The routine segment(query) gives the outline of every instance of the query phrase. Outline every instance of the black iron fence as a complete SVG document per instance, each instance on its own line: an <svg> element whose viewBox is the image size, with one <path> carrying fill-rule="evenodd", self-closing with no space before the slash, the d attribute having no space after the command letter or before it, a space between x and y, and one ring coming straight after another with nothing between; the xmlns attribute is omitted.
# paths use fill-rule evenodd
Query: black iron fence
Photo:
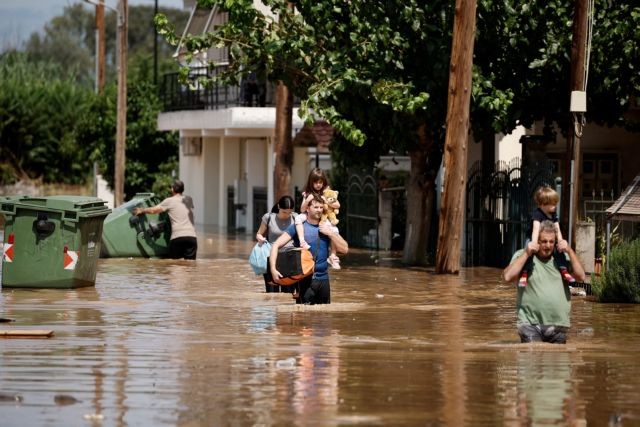
<svg viewBox="0 0 640 427"><path fill-rule="evenodd" d="M370 175L361 176L357 175L352 175L349 179L346 197L346 239L352 246L377 249L379 245L378 238L378 225L379 221L378 210L378 189L376 179Z"/></svg>
<svg viewBox="0 0 640 427"><path fill-rule="evenodd" d="M466 208L466 266L484 265L488 266L503 267L508 264L513 253L524 245L533 207L533 194L538 187L544 185L555 186L551 163L544 161L529 168L523 173L520 159L516 158L509 162L499 161L489 169L477 161L471 168L468 175Z"/></svg>
<svg viewBox="0 0 640 427"><path fill-rule="evenodd" d="M270 83L261 83L251 78L244 79L240 85L231 86L218 83L202 83L197 79L202 78L209 80L217 77L227 70L226 65L216 67L194 67L190 69L189 78L189 84L184 84L179 81L179 72L164 74L160 90L160 95L163 105L163 111L198 110L211 110L242 106L274 106L270 95L273 91Z"/></svg>

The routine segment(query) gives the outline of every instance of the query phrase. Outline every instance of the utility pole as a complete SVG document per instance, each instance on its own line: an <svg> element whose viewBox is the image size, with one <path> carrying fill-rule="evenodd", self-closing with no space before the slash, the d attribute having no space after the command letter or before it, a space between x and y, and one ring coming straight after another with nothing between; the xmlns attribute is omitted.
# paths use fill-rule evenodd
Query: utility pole
<svg viewBox="0 0 640 427"><path fill-rule="evenodd" d="M114 174L114 207L121 205L124 201L125 154L126 146L126 136L127 94L127 42L128 0L119 0L118 7L118 70L117 93L117 123Z"/></svg>
<svg viewBox="0 0 640 427"><path fill-rule="evenodd" d="M153 19L152 21L152 25L154 36L154 73L153 75L154 79L153 81L155 86L157 87L158 81L158 35L155 29L155 25L153 25ZM154 11L154 19L158 12L158 0L155 0Z"/></svg>
<svg viewBox="0 0 640 427"><path fill-rule="evenodd" d="M101 2L95 5L96 11L95 19L96 33L96 88L96 93L102 93L105 83L105 48L106 44L105 37L105 24L104 20L105 10L104 3Z"/></svg>
<svg viewBox="0 0 640 427"><path fill-rule="evenodd" d="M576 226L578 218L578 209L581 192L581 140L583 125L582 117L586 109L586 100L584 111L576 110L575 106L571 105L573 124L567 144L567 153L568 165L565 177L570 177L564 181L570 184L569 197L564 200L569 200L570 204L563 204L570 208L562 210L569 212L568 219L569 237L571 244L575 248ZM585 92L586 98L586 73L587 69L588 27L589 13L588 0L575 0L571 57L571 72L570 79L571 91Z"/></svg>
<svg viewBox="0 0 640 427"><path fill-rule="evenodd" d="M436 274L458 274L460 269L460 257L464 212L464 197L466 193L467 149L469 131L470 99L472 84L472 73L474 41L476 22L476 0L456 0L453 36L449 79L444 160L444 193L441 201L438 242L436 258Z"/></svg>
<svg viewBox="0 0 640 427"><path fill-rule="evenodd" d="M105 81L105 33L104 12L105 6L103 0L98 2L87 0L86 2L95 5L95 93L99 94L103 92ZM98 177L99 173L98 162L93 162L93 196L98 196Z"/></svg>

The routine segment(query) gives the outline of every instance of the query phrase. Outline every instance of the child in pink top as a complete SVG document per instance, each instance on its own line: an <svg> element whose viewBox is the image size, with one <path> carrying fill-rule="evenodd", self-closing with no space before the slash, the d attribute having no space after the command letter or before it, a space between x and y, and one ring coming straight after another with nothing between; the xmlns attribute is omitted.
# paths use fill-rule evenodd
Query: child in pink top
<svg viewBox="0 0 640 427"><path fill-rule="evenodd" d="M310 249L309 245L304 239L304 230L302 224L307 218L306 213L310 202L313 198L315 193L322 196L324 190L329 187L328 180L323 170L319 168L315 168L310 171L308 179L302 193L303 199L300 209L300 213L295 220L296 231L300 241L300 246L306 249ZM336 269L340 269L340 261L332 244L330 251L330 255L327 260L330 266ZM330 206L335 210L340 208L340 204L336 199ZM333 226L335 232L338 232L337 227Z"/></svg>

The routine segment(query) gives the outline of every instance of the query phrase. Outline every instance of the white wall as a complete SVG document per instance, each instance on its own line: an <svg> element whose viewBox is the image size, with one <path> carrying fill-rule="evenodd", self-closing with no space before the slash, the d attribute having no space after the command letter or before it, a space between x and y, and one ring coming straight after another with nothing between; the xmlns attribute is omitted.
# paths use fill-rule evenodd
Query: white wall
<svg viewBox="0 0 640 427"><path fill-rule="evenodd" d="M204 198L203 202L204 206L204 214L199 223L209 225L216 224L219 219L217 209L221 196L219 189L218 168L219 163L220 137L205 137L203 143L203 164L202 166L204 178L202 182Z"/></svg>
<svg viewBox="0 0 640 427"><path fill-rule="evenodd" d="M246 229L251 231L253 228L253 191L254 187L264 187L268 189L267 164L267 138L255 139L247 139L246 144L246 166L248 186L248 203L249 201ZM272 205L268 204L269 208Z"/></svg>
<svg viewBox="0 0 640 427"><path fill-rule="evenodd" d="M221 217L217 218L219 224L228 226L226 217L227 207L227 186L234 186L234 181L241 177L241 169L240 150L241 146L239 138L223 137L222 141L220 157L221 184L220 188L222 192L222 196L220 199L220 208L219 210Z"/></svg>
<svg viewBox="0 0 640 427"><path fill-rule="evenodd" d="M496 142L495 147L495 157L496 161L505 161L507 162L516 157L522 157L522 146L520 142L520 137L526 133L526 129L522 126L517 126L509 135L497 134L495 138Z"/></svg>
<svg viewBox="0 0 640 427"><path fill-rule="evenodd" d="M180 151L179 160L179 178L185 183L185 189L184 194L191 196L194 202L194 219L197 224L203 223L205 216L205 196L203 183L204 181L204 157L202 154L198 156L183 156ZM192 136L194 135L185 134L181 132L181 136ZM203 143L203 153L207 145Z"/></svg>

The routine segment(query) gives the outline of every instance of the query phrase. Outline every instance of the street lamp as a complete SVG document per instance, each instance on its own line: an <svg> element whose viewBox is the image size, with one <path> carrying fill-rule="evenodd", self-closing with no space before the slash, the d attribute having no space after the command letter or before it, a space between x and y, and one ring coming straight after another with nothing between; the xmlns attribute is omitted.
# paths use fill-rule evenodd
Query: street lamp
<svg viewBox="0 0 640 427"><path fill-rule="evenodd" d="M121 205L124 200L125 150L126 152L126 137L127 87L127 28L128 0L118 0L118 5L117 9L111 7L105 4L103 0L98 1L94 0L85 0L85 2L98 6L103 6L117 13L117 68L118 72L117 85L117 121L115 154L114 175L114 207Z"/></svg>

